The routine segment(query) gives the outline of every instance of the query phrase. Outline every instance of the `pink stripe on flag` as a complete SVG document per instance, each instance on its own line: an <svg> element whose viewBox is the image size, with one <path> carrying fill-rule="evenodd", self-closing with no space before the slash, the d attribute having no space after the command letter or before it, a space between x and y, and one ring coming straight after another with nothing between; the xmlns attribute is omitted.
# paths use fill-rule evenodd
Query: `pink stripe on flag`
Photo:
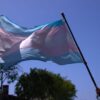
<svg viewBox="0 0 100 100"><path fill-rule="evenodd" d="M35 48L40 50L44 55L51 56L57 56L62 55L67 52L78 52L78 50L72 38L66 29L65 25L64 24L59 26L53 27L46 27L42 29L32 33L32 35L31 35L21 43L20 48L24 49L27 48Z"/></svg>
<svg viewBox="0 0 100 100"><path fill-rule="evenodd" d="M8 33L6 32L2 29L0 29L0 57L2 55L14 45L20 41L22 41L22 40L26 38L24 37L18 36L11 34L13 33Z"/></svg>

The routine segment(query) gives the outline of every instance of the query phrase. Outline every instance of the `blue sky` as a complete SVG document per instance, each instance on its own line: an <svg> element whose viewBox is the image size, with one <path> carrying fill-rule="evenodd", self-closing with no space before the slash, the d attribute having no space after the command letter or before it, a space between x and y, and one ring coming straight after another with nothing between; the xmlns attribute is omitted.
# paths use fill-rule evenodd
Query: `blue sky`
<svg viewBox="0 0 100 100"><path fill-rule="evenodd" d="M83 53L83 54L87 61L89 65L89 67L95 79L98 86L100 86L100 77L99 79L100 73L100 69L99 65L100 61L100 44L99 46L100 41L99 36L100 38L100 27L99 29L100 23L100 1L98 0L74 0L76 1L70 0L0 0L0 14L3 15L7 16L11 21L21 26L31 28L35 26L44 24L60 19L61 17L60 13L63 12L65 13L67 19L73 33ZM53 63L51 62L47 62L47 63L39 61L26 61L20 63L20 70L27 72L29 72L30 67L34 68L34 67L46 69L55 73L60 73L62 77L67 77L67 79L69 79L76 85L77 93L77 98L74 100L96 100L96 97L95 88L92 82L84 65L85 64L77 64L65 65L61 66ZM14 94L14 84L11 84L10 87L10 94Z"/></svg>

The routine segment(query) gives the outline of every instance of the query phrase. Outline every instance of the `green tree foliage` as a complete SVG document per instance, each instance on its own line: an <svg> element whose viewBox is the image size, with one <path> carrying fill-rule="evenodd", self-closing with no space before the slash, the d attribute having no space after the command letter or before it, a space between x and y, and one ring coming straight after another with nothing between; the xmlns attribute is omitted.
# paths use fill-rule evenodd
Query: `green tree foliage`
<svg viewBox="0 0 100 100"><path fill-rule="evenodd" d="M39 69L31 69L29 74L24 73L19 79L19 80L16 85L16 93L18 96L27 100L73 100L75 96L76 93L75 86L68 80L63 79L60 75L57 75L52 73L45 70Z"/></svg>
<svg viewBox="0 0 100 100"><path fill-rule="evenodd" d="M0 65L0 80L1 86L0 86L2 89L2 86L5 81L6 79L8 83L10 83L14 81L18 78L18 66L14 66L6 68L2 65Z"/></svg>

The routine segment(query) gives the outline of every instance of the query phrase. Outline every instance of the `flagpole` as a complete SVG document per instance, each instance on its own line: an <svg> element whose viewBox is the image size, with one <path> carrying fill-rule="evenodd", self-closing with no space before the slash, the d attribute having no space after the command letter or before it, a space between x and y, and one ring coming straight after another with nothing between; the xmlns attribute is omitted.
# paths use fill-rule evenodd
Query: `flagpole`
<svg viewBox="0 0 100 100"><path fill-rule="evenodd" d="M70 32L75 43L79 51L82 58L83 62L85 65L89 75L90 75L90 77L97 91L98 88L99 89L93 76L91 72L87 63L85 59L79 46L78 45L78 44L72 32L68 23L64 14L65 13L61 13L62 17L64 20Z"/></svg>

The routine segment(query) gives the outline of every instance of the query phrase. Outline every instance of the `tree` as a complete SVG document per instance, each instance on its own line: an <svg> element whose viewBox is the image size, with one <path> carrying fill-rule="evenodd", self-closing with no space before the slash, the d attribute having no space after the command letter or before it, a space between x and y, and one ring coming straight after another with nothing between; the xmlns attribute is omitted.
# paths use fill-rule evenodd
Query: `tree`
<svg viewBox="0 0 100 100"><path fill-rule="evenodd" d="M14 82L18 77L18 66L14 66L6 68L7 67L4 67L1 63L0 66L0 80L1 86L0 86L2 90L3 83L5 82L6 79L8 83Z"/></svg>
<svg viewBox="0 0 100 100"><path fill-rule="evenodd" d="M34 68L36 69L31 69L29 74L26 73L22 74L18 81L16 85L16 89L15 90L17 91L15 91L18 96L27 100L36 100L34 99L39 100L73 100L75 96L76 92L75 87L71 82L71 81L63 79L58 73L57 75L52 73L53 72L49 72L46 70L38 69Z"/></svg>

